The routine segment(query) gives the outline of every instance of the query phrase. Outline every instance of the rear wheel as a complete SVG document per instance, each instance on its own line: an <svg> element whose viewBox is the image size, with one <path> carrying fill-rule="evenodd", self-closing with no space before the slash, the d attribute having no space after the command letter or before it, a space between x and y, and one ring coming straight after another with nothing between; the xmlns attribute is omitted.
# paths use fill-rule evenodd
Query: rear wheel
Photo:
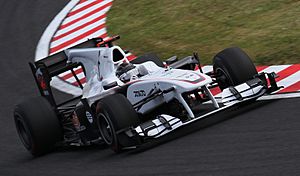
<svg viewBox="0 0 300 176"><path fill-rule="evenodd" d="M253 78L257 73L257 71L253 63L248 55L241 49L236 47L231 47L233 48L228 48L223 50L216 55L213 60L213 68L214 72L217 76L217 81L220 88L222 90L230 86L235 86L243 83Z"/></svg>
<svg viewBox="0 0 300 176"><path fill-rule="evenodd" d="M99 130L102 137L106 144L112 148L115 152L119 152L124 147L136 145L137 141L134 139L129 137L125 134L120 131L121 130L138 125L139 124L139 120L138 116L136 112L133 108L131 104L126 98L126 97L121 94L113 94L115 95L110 95L100 100L97 105L97 114L96 118L98 130Z"/></svg>
<svg viewBox="0 0 300 176"><path fill-rule="evenodd" d="M22 142L26 149L32 153L32 155L37 156L44 154L50 151L54 148L56 143L62 140L63 138L62 130L58 119L54 111L49 103L45 98L41 97L35 97L22 102L15 107L14 112L14 118L17 131Z"/></svg>

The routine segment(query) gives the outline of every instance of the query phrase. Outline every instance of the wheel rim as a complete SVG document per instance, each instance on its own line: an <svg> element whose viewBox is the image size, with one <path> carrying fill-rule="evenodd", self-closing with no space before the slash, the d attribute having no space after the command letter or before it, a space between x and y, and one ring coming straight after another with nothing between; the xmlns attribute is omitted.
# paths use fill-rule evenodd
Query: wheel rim
<svg viewBox="0 0 300 176"><path fill-rule="evenodd" d="M26 126L22 120L21 120L19 115L16 115L16 123L17 131L22 142L25 147L29 150L32 148L31 138L29 133L26 129Z"/></svg>
<svg viewBox="0 0 300 176"><path fill-rule="evenodd" d="M110 121L105 114L101 113L99 113L98 116L97 125L103 139L108 145L112 145L114 136L113 127L111 125Z"/></svg>
<svg viewBox="0 0 300 176"><path fill-rule="evenodd" d="M224 89L228 87L233 85L233 81L232 80L224 70L220 68L217 68L216 71L218 84L221 89Z"/></svg>

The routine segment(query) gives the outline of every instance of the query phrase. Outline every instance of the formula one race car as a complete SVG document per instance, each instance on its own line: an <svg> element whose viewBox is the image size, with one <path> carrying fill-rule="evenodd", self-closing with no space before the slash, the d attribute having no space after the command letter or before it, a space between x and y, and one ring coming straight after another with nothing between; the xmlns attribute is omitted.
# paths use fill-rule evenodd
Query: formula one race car
<svg viewBox="0 0 300 176"><path fill-rule="evenodd" d="M261 96L279 89L274 79L278 76L274 73L258 73L248 55L239 48L234 47L225 49L217 54L213 59L213 72L203 73L201 67L195 69L200 63L197 53L179 60L175 56L163 62L154 54L145 54L129 62L125 51L111 43L120 38L118 36L104 40L100 38L93 39L74 47L30 64L36 82L40 91L41 96L25 100L15 107L14 116L16 127L21 140L26 148L35 156L47 153L56 146L63 145L74 145L81 146L95 144L102 144L110 146L116 153L123 149L135 147L169 133L174 130L190 123L246 101L254 101ZM51 78L70 70L82 91L82 95L78 97L73 97L61 103L57 103L50 85ZM85 72L86 82L84 87L73 69L81 66ZM209 89L218 87L222 90L222 102L217 101ZM211 107L206 110L199 108L205 104Z"/></svg>

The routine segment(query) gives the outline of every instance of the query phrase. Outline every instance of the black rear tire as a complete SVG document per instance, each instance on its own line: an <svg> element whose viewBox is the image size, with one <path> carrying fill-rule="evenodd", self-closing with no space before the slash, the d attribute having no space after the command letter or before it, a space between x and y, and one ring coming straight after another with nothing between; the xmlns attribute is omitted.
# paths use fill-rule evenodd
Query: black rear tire
<svg viewBox="0 0 300 176"><path fill-rule="evenodd" d="M214 72L217 76L217 81L220 88L222 90L230 86L235 86L243 83L251 79L257 74L257 70L249 56L241 49L237 47L233 47L231 48L227 48L220 52L214 57L213 62L213 68Z"/></svg>
<svg viewBox="0 0 300 176"><path fill-rule="evenodd" d="M149 53L142 55L131 61L129 61L133 64L140 64L145 62L150 61L154 62L157 66L162 67L164 67L164 64L163 63L156 54L152 53Z"/></svg>
<svg viewBox="0 0 300 176"><path fill-rule="evenodd" d="M112 94L114 95L109 95L100 100L97 105L96 114L97 112L96 120L98 129L100 132L101 136L107 145L111 147L112 150L116 152L120 152L123 147L132 146L136 144L135 139L129 137L123 133L117 133L121 131L120 130L135 126L139 124L139 120L138 116L136 112L133 108L131 104L124 95L120 94Z"/></svg>
<svg viewBox="0 0 300 176"><path fill-rule="evenodd" d="M31 154L35 156L39 156L47 153L54 149L56 143L63 139L63 135L59 120L56 114L50 104L45 98L41 97L34 97L36 98L31 98L24 101L17 105L14 110L14 118L17 131L22 142L27 150L31 152Z"/></svg>

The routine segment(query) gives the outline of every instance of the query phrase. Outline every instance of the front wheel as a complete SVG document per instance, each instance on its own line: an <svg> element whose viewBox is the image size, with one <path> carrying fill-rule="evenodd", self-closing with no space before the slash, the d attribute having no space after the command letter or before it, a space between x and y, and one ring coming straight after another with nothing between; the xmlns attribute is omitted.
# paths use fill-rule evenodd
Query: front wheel
<svg viewBox="0 0 300 176"><path fill-rule="evenodd" d="M213 70L217 77L216 78L218 84L220 89L222 90L226 88L231 86L235 86L243 83L253 78L257 73L257 71L252 61L248 55L241 49L237 47L233 47L231 48L227 48L220 52L214 57L213 62Z"/></svg>
<svg viewBox="0 0 300 176"><path fill-rule="evenodd" d="M100 132L101 136L107 145L111 147L112 150L116 152L120 152L123 147L132 146L137 144L136 138L131 138L125 134L120 131L128 128L133 127L139 124L139 120L138 116L136 112L127 98L121 94L115 94L113 95L109 95L100 100L97 105L96 113L97 113L96 117L97 127Z"/></svg>

